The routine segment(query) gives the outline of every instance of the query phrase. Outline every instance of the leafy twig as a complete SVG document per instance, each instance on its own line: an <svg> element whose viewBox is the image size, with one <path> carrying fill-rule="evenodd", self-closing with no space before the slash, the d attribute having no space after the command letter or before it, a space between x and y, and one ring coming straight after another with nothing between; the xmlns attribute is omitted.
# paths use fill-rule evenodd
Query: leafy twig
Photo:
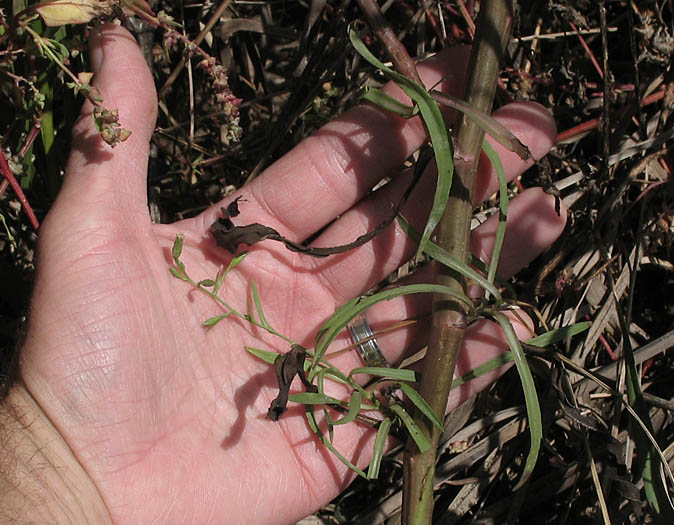
<svg viewBox="0 0 674 525"><path fill-rule="evenodd" d="M465 263L469 254L469 236L472 213L472 193L484 132L475 122L464 114L459 122L457 153L455 160L456 172L446 212L438 226L436 243L458 260ZM472 49L470 71L466 92L466 102L483 113L490 113L504 46L509 36L513 9L507 0L487 0L482 3L478 23L478 32ZM434 300L434 311L431 338L425 362L420 392L438 416L444 414L458 353L463 337L464 310L452 297L437 295ZM432 446L427 452L421 452L409 440L406 448L404 464L403 522L410 524L431 523L433 507L433 484L436 449L441 432L430 425L417 413L417 421L429 438ZM461 293L465 286L464 278L446 267L440 267L437 282Z"/></svg>

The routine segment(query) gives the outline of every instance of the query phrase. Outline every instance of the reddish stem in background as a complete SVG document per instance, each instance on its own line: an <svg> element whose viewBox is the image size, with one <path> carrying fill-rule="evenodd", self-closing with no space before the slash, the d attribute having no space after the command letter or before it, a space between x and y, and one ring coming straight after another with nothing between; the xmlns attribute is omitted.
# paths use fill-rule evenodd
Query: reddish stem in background
<svg viewBox="0 0 674 525"><path fill-rule="evenodd" d="M619 357L613 350L608 342L603 335L599 335L599 340L602 345L608 354L612 361L617 361Z"/></svg>
<svg viewBox="0 0 674 525"><path fill-rule="evenodd" d="M580 33L578 29L573 23L569 21L568 23L576 34L589 59L590 59L595 68L602 79L604 78L604 73L596 58L583 37Z"/></svg>
<svg viewBox="0 0 674 525"><path fill-rule="evenodd" d="M559 133L556 138L555 143L559 143L596 128L597 128L600 119L596 118L584 122ZM663 87L657 91L643 98L641 102L641 107L647 106L664 98L666 87Z"/></svg>
<svg viewBox="0 0 674 525"><path fill-rule="evenodd" d="M25 156L39 134L40 132L40 125L39 121L34 122L24 144L20 150L18 155L22 158Z"/></svg>
<svg viewBox="0 0 674 525"><path fill-rule="evenodd" d="M39 228L39 223L19 184L11 170L8 162L2 149L0 149L0 170L2 174L14 191L25 211L35 231Z"/></svg>
<svg viewBox="0 0 674 525"><path fill-rule="evenodd" d="M458 0L457 3L459 7L460 12L464 19L467 25L468 32L470 36L471 40L473 40L475 35L476 28L475 23L468 9L463 0Z"/></svg>
<svg viewBox="0 0 674 525"><path fill-rule="evenodd" d="M443 48L447 47L447 42L446 35L444 35L437 18L429 7L425 7L424 11L428 21L432 27L434 31L437 36L440 43ZM442 9L442 7L438 5L438 9Z"/></svg>

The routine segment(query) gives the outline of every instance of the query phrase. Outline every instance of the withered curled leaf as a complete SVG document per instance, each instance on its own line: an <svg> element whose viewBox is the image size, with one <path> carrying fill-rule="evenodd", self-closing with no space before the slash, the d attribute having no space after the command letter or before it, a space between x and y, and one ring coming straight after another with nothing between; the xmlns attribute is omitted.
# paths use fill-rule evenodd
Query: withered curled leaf
<svg viewBox="0 0 674 525"><path fill-rule="evenodd" d="M273 421L277 421L286 410L289 396L289 390L295 376L298 375L308 391L313 392L317 391L317 387L308 381L304 372L304 363L307 355L305 350L302 346L294 344L288 353L278 355L274 363L275 371L279 385L279 394L272 402L267 413L267 418Z"/></svg>
<svg viewBox="0 0 674 525"><path fill-rule="evenodd" d="M35 9L40 15L47 26L59 26L69 24L77 24L89 22L95 17L110 14L114 4L112 1L91 0L48 0L43 2L38 6Z"/></svg>
<svg viewBox="0 0 674 525"><path fill-rule="evenodd" d="M234 225L231 218L240 215L238 204L242 197L235 198L226 208L221 208L222 217L217 219L211 226L211 232L216 240L216 244L233 254L236 253L241 244L251 246L263 240L274 240L283 243L288 250L305 254L315 257L325 257L354 249L368 242L386 229L393 221L411 193L431 156L424 156L424 159L418 162L413 179L400 200L393 208L391 214L373 230L362 235L351 243L330 247L312 247L301 244L286 238L273 228L257 223L240 226Z"/></svg>

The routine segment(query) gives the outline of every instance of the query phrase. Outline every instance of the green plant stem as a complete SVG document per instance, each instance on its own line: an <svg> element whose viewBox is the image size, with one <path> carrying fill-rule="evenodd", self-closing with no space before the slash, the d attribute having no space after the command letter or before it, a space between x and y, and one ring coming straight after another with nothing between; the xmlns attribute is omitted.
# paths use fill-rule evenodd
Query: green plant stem
<svg viewBox="0 0 674 525"><path fill-rule="evenodd" d="M447 208L436 232L436 243L460 261L467 262L469 254L469 241L473 186L484 135L483 130L471 119L463 114L459 123L455 165L455 175ZM424 365L423 375L419 391L438 417L444 416L458 353L463 339L464 325L464 311L462 306L449 296L435 295L433 302L433 315L431 339ZM481 5L469 69L470 73L466 87L466 102L478 110L490 114L504 47L509 37L512 21L512 6L509 0L484 0ZM433 493L436 451L441 431L433 426L419 413L415 411L415 421L431 441L431 448L422 454L411 439L406 444L404 463L403 524L431 524L433 510ZM440 267L435 281L460 293L465 293L465 280L450 268Z"/></svg>

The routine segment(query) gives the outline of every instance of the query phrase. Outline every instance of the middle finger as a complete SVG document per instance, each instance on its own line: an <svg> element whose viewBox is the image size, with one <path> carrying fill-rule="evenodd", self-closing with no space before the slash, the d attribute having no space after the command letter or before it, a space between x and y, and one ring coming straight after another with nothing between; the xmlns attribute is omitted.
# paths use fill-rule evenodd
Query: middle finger
<svg viewBox="0 0 674 525"><path fill-rule="evenodd" d="M328 258L308 261L327 289L331 291L338 305L362 292L379 282L412 256L417 245L410 240L397 224L392 224L373 240L358 248ZM326 230L315 242L314 246L328 246L341 245L351 242L364 233L373 229L392 213L393 206L400 198L411 178L411 172L406 175L398 177L389 184L348 211ZM552 145L555 135L555 127L551 117L541 105L529 103L515 103L495 112L494 117L508 126L523 143L528 145L534 158L541 158ZM414 227L420 232L427 217L430 204L428 196L433 194L435 183L434 167L429 167L403 208L402 212ZM493 145L503 160L506 178L511 179L519 175L532 164L532 160L524 161L511 152L505 152L501 146ZM487 191L493 191L496 177L490 163L483 158L480 163L476 193L483 199Z"/></svg>

